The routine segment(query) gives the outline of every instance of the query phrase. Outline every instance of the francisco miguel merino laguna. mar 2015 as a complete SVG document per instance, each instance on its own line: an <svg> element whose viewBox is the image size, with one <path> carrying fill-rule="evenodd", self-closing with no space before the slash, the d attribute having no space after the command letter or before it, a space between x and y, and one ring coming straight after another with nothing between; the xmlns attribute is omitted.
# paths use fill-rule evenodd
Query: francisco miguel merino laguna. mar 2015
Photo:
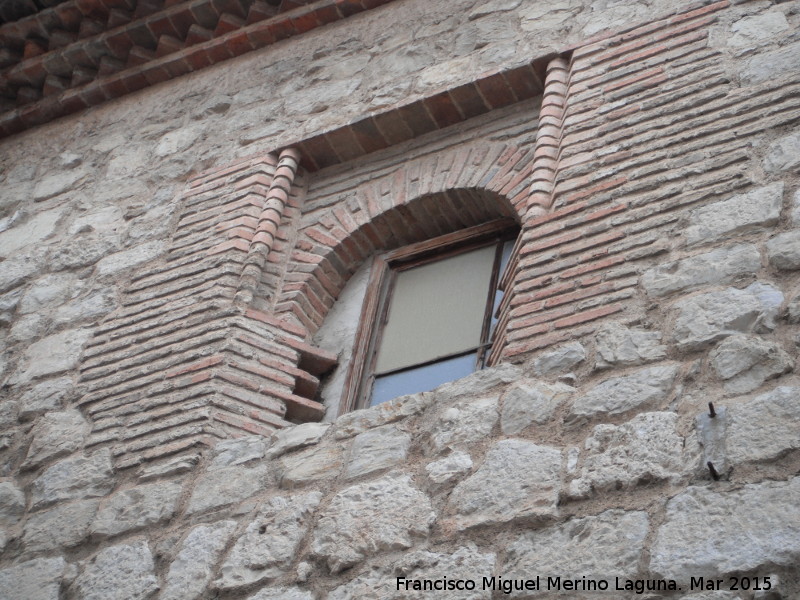
<svg viewBox="0 0 800 600"><path fill-rule="evenodd" d="M445 577L434 579L415 579L403 577L396 577L396 591L457 591L486 590L498 591L508 594L517 591L629 591L639 594L654 591L673 591L680 590L675 580L667 579L633 579L614 577L613 580L582 577L577 579L554 576L543 577L538 575L530 579L494 577L483 577L479 579L449 579Z"/></svg>

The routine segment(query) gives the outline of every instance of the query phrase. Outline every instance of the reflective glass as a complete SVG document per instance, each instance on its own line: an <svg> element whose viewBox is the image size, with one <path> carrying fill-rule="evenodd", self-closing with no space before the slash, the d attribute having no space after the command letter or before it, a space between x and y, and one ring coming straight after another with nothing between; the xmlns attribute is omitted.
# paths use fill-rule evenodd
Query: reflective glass
<svg viewBox="0 0 800 600"><path fill-rule="evenodd" d="M443 360L435 363L388 375L376 377L373 387L373 392L370 407L403 395L430 390L444 383L467 376L475 370L476 356L471 353L466 355Z"/></svg>

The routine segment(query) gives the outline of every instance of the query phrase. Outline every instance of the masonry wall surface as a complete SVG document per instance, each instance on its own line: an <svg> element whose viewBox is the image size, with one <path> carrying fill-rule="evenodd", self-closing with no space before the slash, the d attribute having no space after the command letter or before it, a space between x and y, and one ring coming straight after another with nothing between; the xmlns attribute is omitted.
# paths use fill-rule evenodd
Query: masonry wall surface
<svg viewBox="0 0 800 600"><path fill-rule="evenodd" d="M719 2L677 6L667 2L398 2L0 141L0 378L0 598L191 598L316 600L354 598L630 598L711 600L800 598L800 383L795 375L800 331L800 132L800 10L795 2ZM337 397L324 398L329 409L306 396L320 365L339 353L338 374L347 367L336 337L323 334L345 307L348 280L376 252L499 217L514 218L521 228L493 366L462 380L337 418ZM317 172L296 166L293 144L533 61L551 64L542 94ZM475 581L474 591L398 590L397 578ZM505 591L500 581L537 580L539 589ZM609 592L591 592L590 581L608 581ZM557 134L550 133L557 99Z"/></svg>

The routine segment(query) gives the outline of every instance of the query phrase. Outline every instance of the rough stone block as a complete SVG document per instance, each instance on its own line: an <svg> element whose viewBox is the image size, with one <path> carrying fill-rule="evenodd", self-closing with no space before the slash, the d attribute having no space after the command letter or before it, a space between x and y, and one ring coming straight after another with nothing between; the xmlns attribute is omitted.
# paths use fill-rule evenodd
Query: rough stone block
<svg viewBox="0 0 800 600"><path fill-rule="evenodd" d="M44 413L59 409L73 389L72 378L63 377L44 381L35 385L20 397L20 403L19 420L28 421Z"/></svg>
<svg viewBox="0 0 800 600"><path fill-rule="evenodd" d="M165 249L165 243L162 241L152 241L106 256L97 263L96 268L99 275L111 275L123 270L151 260L163 253Z"/></svg>
<svg viewBox="0 0 800 600"><path fill-rule="evenodd" d="M118 249L118 242L115 235L105 235L95 234L93 235L85 235L75 239L73 243L66 245L60 245L53 247L48 255L48 263L53 270L60 271L90 266L94 264L105 256L111 254Z"/></svg>
<svg viewBox="0 0 800 600"><path fill-rule="evenodd" d="M608 510L596 516L572 519L562 524L538 531L527 532L508 545L503 572L505 577L511 579L527 579L533 574L571 579L578 575L591 579L608 579L612 577L633 577L638 573L640 560L649 526L647 513L636 511ZM526 597L526 592L514 592L511 597ZM613 580L609 583L613 590Z"/></svg>
<svg viewBox="0 0 800 600"><path fill-rule="evenodd" d="M14 312L20 301L22 296L22 289L17 289L6 293L0 294L0 327L9 327L12 323L14 319Z"/></svg>
<svg viewBox="0 0 800 600"><path fill-rule="evenodd" d="M556 31L563 29L565 22L571 22L581 11L582 7L577 0L562 0L549 7L536 4L532 5L523 4L519 12L520 18L520 25L523 31L540 34L544 31Z"/></svg>
<svg viewBox="0 0 800 600"><path fill-rule="evenodd" d="M426 437L424 443L424 449L429 453L438 454L449 448L457 448L480 441L490 435L498 418L498 399L495 395L461 402L443 410L440 416L428 424Z"/></svg>
<svg viewBox="0 0 800 600"><path fill-rule="evenodd" d="M784 482L767 482L744 486L740 489L718 490L708 487L692 487L671 499L667 505L665 522L659 527L651 552L650 570L659 576L687 584L690 577L715 577L737 572L745 573L779 565L796 565L800 557L800 512L796 509L800 488L800 477Z"/></svg>
<svg viewBox="0 0 800 600"><path fill-rule="evenodd" d="M151 479L170 477L193 470L200 461L199 451L191 453L179 455L170 457L163 461L143 465L139 471L139 481L145 481Z"/></svg>
<svg viewBox="0 0 800 600"><path fill-rule="evenodd" d="M37 248L25 254L19 253L2 262L3 268L0 272L0 292L4 292L13 288L21 284L27 279L40 271L43 257Z"/></svg>
<svg viewBox="0 0 800 600"><path fill-rule="evenodd" d="M24 314L35 313L67 301L82 290L83 286L76 275L71 273L58 273L46 275L37 279L31 284L18 305L18 312Z"/></svg>
<svg viewBox="0 0 800 600"><path fill-rule="evenodd" d="M770 144L764 159L764 169L768 172L778 172L796 169L800 164L800 132L796 131L779 138ZM795 45L795 57L800 59L800 42Z"/></svg>
<svg viewBox="0 0 800 600"><path fill-rule="evenodd" d="M534 375L541 377L552 377L562 375L568 372L585 360L586 356L586 351L582 344L578 342L570 342L542 354L534 360L532 367Z"/></svg>
<svg viewBox="0 0 800 600"><path fill-rule="evenodd" d="M115 291L111 289L105 289L98 292L72 301L57 308L52 317L52 321L55 326L71 325L81 321L90 322L95 322L112 311L117 306L116 295Z"/></svg>
<svg viewBox="0 0 800 600"><path fill-rule="evenodd" d="M746 287L744 290L754 296L760 302L762 311L754 328L755 333L764 333L772 331L776 328L777 322L784 300L784 295L782 291L774 286L757 281Z"/></svg>
<svg viewBox="0 0 800 600"><path fill-rule="evenodd" d="M54 232L57 224L63 214L63 209L59 208L34 215L24 223L16 224L10 228L0 233L0 256L7 257L25 246L39 243Z"/></svg>
<svg viewBox="0 0 800 600"><path fill-rule="evenodd" d="M646 293L652 297L662 297L677 292L697 289L709 285L717 285L731 282L739 276L753 274L761 268L761 259L757 248L750 244L737 244L661 265L648 270L643 275L641 281Z"/></svg>
<svg viewBox="0 0 800 600"><path fill-rule="evenodd" d="M794 362L779 344L756 336L742 335L733 335L723 340L709 355L711 365L716 373L724 382L724 388L727 394L743 394L756 389L769 379L777 377L792 370Z"/></svg>
<svg viewBox="0 0 800 600"><path fill-rule="evenodd" d="M731 34L727 39L727 47L742 48L750 47L773 41L783 32L789 29L789 25L783 13L776 11L757 15L744 17L735 22L731 27Z"/></svg>
<svg viewBox="0 0 800 600"><path fill-rule="evenodd" d="M23 543L25 550L30 552L56 549L62 547L74 547L81 543L89 534L90 525L95 516L100 500L86 500L58 506L50 510L32 514L25 525L23 535Z"/></svg>
<svg viewBox="0 0 800 600"><path fill-rule="evenodd" d="M303 451L282 457L280 461L282 468L282 473L280 479L280 485L284 488L290 488L307 484L316 481L334 478L338 476L343 464L343 452L340 446L316 446Z"/></svg>
<svg viewBox="0 0 800 600"><path fill-rule="evenodd" d="M790 216L790 220L793 225L796 226L800 225L800 187L794 194L792 200Z"/></svg>
<svg viewBox="0 0 800 600"><path fill-rule="evenodd" d="M268 455L273 458L296 449L311 445L317 444L330 427L331 423L304 423L296 426L279 430L273 434L269 448Z"/></svg>
<svg viewBox="0 0 800 600"><path fill-rule="evenodd" d="M158 482L150 484L139 485L133 488L119 492L104 501L92 525L92 534L100 536L113 536L133 530L157 524L170 518L174 515L178 498L182 489L180 485L172 482Z"/></svg>
<svg viewBox="0 0 800 600"><path fill-rule="evenodd" d="M8 333L8 339L9 341L27 344L43 335L47 326L47 318L41 314L33 314L29 315L19 315Z"/></svg>
<svg viewBox="0 0 800 600"><path fill-rule="evenodd" d="M696 350L736 333L752 331L763 314L763 307L756 297L746 291L733 288L727 290L712 292L695 296L679 301L675 306L677 314L672 332L672 338L681 350Z"/></svg>
<svg viewBox="0 0 800 600"><path fill-rule="evenodd" d="M394 426L389 425L367 431L356 436L351 447L347 464L345 470L345 478L350 479L388 468L400 464L406 460L411 443L411 436Z"/></svg>
<svg viewBox="0 0 800 600"><path fill-rule="evenodd" d="M666 346L660 344L662 333L643 330L631 329L619 323L609 323L601 327L595 335L596 350L597 356L595 367L601 369L617 366L631 366L664 359L666 355Z"/></svg>
<svg viewBox="0 0 800 600"><path fill-rule="evenodd" d="M248 462L263 459L266 453L267 441L261 436L247 436L241 438L219 441L214 448L213 458L208 468L210 470L244 464Z"/></svg>
<svg viewBox="0 0 800 600"><path fill-rule="evenodd" d="M269 485L270 479L269 465L265 464L259 464L252 467L247 467L241 465L210 470L199 479L191 496L186 512L190 514L224 506L242 501L265 489Z"/></svg>
<svg viewBox="0 0 800 600"><path fill-rule="evenodd" d="M777 458L790 451L800 449L800 387L779 387L742 403L729 405L727 409L728 419L726 442L727 459L734 464L751 461L767 461Z"/></svg>
<svg viewBox="0 0 800 600"><path fill-rule="evenodd" d="M83 456L77 456L65 459L48 468L33 482L31 490L33 509L40 508L59 501L92 497L104 496L110 492L115 482L111 460L111 452L107 449L102 449L87 457Z"/></svg>
<svg viewBox="0 0 800 600"><path fill-rule="evenodd" d="M236 521L221 521L208 525L200 525L192 529L186 537L178 554L170 566L165 582L165 587L160 596L160 600L195 600L201 596L206 589L212 577L212 572L236 526Z"/></svg>
<svg viewBox="0 0 800 600"><path fill-rule="evenodd" d="M252 596L248 596L247 600L317 600L311 592L302 590L296 587L290 588L266 588L261 590Z"/></svg>
<svg viewBox="0 0 800 600"><path fill-rule="evenodd" d="M368 429L391 423L422 412L434 402L435 396L431 391L399 397L371 408L355 411L343 415L335 422L335 438L340 439L354 436Z"/></svg>
<svg viewBox="0 0 800 600"><path fill-rule="evenodd" d="M202 129L198 127L184 127L174 131L167 133L160 138L155 149L155 156L163 158L177 153L187 149L195 143L202 133Z"/></svg>
<svg viewBox="0 0 800 600"><path fill-rule="evenodd" d="M22 490L10 481L0 482L0 523L8 526L16 524L25 512L25 496Z"/></svg>
<svg viewBox="0 0 800 600"><path fill-rule="evenodd" d="M677 431L678 415L674 413L658 412L640 414L630 421L619 426L607 424L597 425L585 443L586 454L584 459L580 478L572 482L570 494L577 497L584 497L591 491L606 491L631 488L639 484L666 481L674 483L692 474L698 467L700 455L698 444L694 439L687 441Z"/></svg>
<svg viewBox="0 0 800 600"><path fill-rule="evenodd" d="M443 384L433 391L436 404L443 404L466 398L470 399L482 395L486 392L500 388L522 378L523 374L519 366L508 363L503 363L496 366L480 370L460 379Z"/></svg>
<svg viewBox="0 0 800 600"><path fill-rule="evenodd" d="M739 69L740 80L750 85L754 85L786 76L796 76L797 64L800 64L800 42L795 42L772 51L760 53L741 65Z"/></svg>
<svg viewBox="0 0 800 600"><path fill-rule="evenodd" d="M356 564L366 557L379 551L404 549L412 546L414 537L426 536L436 517L429 498L413 486L408 475L396 477L388 476L349 487L339 492L322 512L315 528L312 546L313 553L326 561L331 572L336 573Z"/></svg>
<svg viewBox="0 0 800 600"><path fill-rule="evenodd" d="M464 529L476 526L504 523L518 519L529 519L538 520L550 518L557 514L557 502L561 486L561 452L556 448L541 446L520 439L510 439L497 442L490 448L483 463L474 474L456 486L450 497L448 508L454 515L451 519L457 528Z"/></svg>
<svg viewBox="0 0 800 600"><path fill-rule="evenodd" d="M488 600L493 592L489 589L483 589L479 578L484 575L489 576L494 572L496 555L492 553L482 553L473 544L457 548L453 554L424 551L410 552L402 556L392 566L370 571L333 590L328 596L328 600L399 600L404 599L419 600L430 599L432 592L407 590L402 587L398 590L397 577L403 577L409 580L441 580L444 576L450 580L465 579L478 580L475 591L438 592L442 598L457 598L461 600Z"/></svg>
<svg viewBox="0 0 800 600"><path fill-rule="evenodd" d="M800 269L800 230L794 230L780 234L767 241L766 246L770 264L774 267L781 270L795 270Z"/></svg>
<svg viewBox="0 0 800 600"><path fill-rule="evenodd" d="M90 329L72 329L51 335L27 347L21 360L22 365L12 376L12 382L18 384L25 383L36 377L62 372L76 367L84 344L88 341L92 334Z"/></svg>
<svg viewBox="0 0 800 600"><path fill-rule="evenodd" d="M667 364L640 369L628 375L610 378L596 385L585 394L576 399L567 417L567 422L576 422L586 420L599 415L614 415L623 413L636 408L658 408L668 398L678 373L678 366L674 364Z"/></svg>
<svg viewBox="0 0 800 600"><path fill-rule="evenodd" d="M713 242L722 236L745 233L760 230L776 224L780 216L784 186L783 182L777 182L755 189L746 193L733 196L724 200L703 206L692 211L689 216L689 225L685 231L686 242L690 245Z"/></svg>
<svg viewBox="0 0 800 600"><path fill-rule="evenodd" d="M98 208L87 213L70 213L71 222L68 228L68 235L74 236L87 232L96 231L104 233L115 233L119 228L120 224L124 219L124 212L120 207L112 203L106 202L107 198L104 198L95 204Z"/></svg>
<svg viewBox="0 0 800 600"><path fill-rule="evenodd" d="M90 430L90 426L77 409L72 409L64 411L49 413L41 417L32 430L33 439L27 453L23 468L33 468L53 458L69 454L76 451L82 447L84 441Z"/></svg>
<svg viewBox="0 0 800 600"><path fill-rule="evenodd" d="M56 558L42 558L28 561L6 569L0 570L0 597L9 599L42 600L59 600L61 583L64 576L67 565L62 557Z"/></svg>
<svg viewBox="0 0 800 600"><path fill-rule="evenodd" d="M113 546L103 549L92 559L83 564L83 568L74 585L82 600L145 600L153 595L159 588L155 573L153 557L146 542L141 541L130 544Z"/></svg>
<svg viewBox="0 0 800 600"><path fill-rule="evenodd" d="M471 457L467 454L462 452L453 452L453 453L441 459L432 462L426 465L426 471L430 480L436 484L443 484L471 471L473 464Z"/></svg>
<svg viewBox="0 0 800 600"><path fill-rule="evenodd" d="M220 576L214 584L217 588L228 589L243 587L263 580L276 578L285 573L292 563L301 542L308 530L315 510L318 506L322 497L321 492L312 492L307 494L272 498L261 506L255 519L248 525L244 534L237 540L220 569Z"/></svg>
<svg viewBox="0 0 800 600"><path fill-rule="evenodd" d="M45 176L37 181L33 194L33 200L37 202L46 200L76 188L78 183L86 177L87 173L83 170L71 170L58 172Z"/></svg>
<svg viewBox="0 0 800 600"><path fill-rule="evenodd" d="M501 421L502 432L507 435L515 435L534 423L542 425L548 422L553 416L557 408L563 404L576 390L572 387L562 383L549 384L532 380L524 380L512 385L504 394L502 398Z"/></svg>

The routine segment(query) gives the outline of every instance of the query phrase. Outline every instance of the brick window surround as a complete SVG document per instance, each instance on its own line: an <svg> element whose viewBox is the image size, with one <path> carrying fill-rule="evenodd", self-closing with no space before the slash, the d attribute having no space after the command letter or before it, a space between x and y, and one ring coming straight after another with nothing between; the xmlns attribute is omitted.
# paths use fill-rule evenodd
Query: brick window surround
<svg viewBox="0 0 800 600"><path fill-rule="evenodd" d="M674 15L644 27L588 43L560 57L542 59L435 96L311 138L279 152L247 158L193 177L181 194L181 215L166 254L137 268L123 294L122 307L101 323L82 356L78 402L93 424L89 444L111 446L118 468L131 467L246 432L266 435L291 423L322 419L325 407L312 400L321 375L337 360L309 343L355 268L372 253L502 217L515 219L521 230L504 282L506 293L489 363L522 362L542 348L591 333L604 318L635 310L637 278L630 275L631 264L663 252L658 236L649 230L666 198L682 197L686 203L707 192L702 174L653 190L649 172L618 171L625 152L607 155L598 134L626 124L603 112L604 98L614 99L682 77L683 70L657 71L631 58L645 46L667 53L674 44L705 44L708 27L728 4L723 1ZM306 214L306 191L317 169L332 169L374 151L531 96L542 94L534 143L522 146L480 139L404 162L388 173L365 179L355 192ZM459 118L449 122L429 118L449 101ZM716 172L710 189L727 189ZM616 226L634 220L643 222L635 227ZM436 212L446 205L467 208ZM597 131L585 129L598 120Z"/></svg>
<svg viewBox="0 0 800 600"><path fill-rule="evenodd" d="M314 400L320 377L335 364L337 358L309 343L349 278L363 261L376 253L501 218L523 223L546 210L548 180L553 174L551 154L540 149L557 143L560 129L552 108L561 102L567 62L559 59L550 62L536 147L521 148L509 143L477 140L400 163L390 174L368 180L353 195L306 219L304 212L305 193L314 168L329 159L313 154L318 145L306 143L271 154L243 159L233 164L202 173L190 180L180 198L182 209L167 255L138 269L126 291L123 306L100 326L82 358L79 403L93 422L92 444L112 444L118 467L128 467L246 432L266 435L291 423L322 420L325 408ZM503 351L512 346L506 338L513 291L506 294L490 364L503 360ZM508 268L507 290L513 290L519 247ZM527 67L534 80L536 69Z"/></svg>

